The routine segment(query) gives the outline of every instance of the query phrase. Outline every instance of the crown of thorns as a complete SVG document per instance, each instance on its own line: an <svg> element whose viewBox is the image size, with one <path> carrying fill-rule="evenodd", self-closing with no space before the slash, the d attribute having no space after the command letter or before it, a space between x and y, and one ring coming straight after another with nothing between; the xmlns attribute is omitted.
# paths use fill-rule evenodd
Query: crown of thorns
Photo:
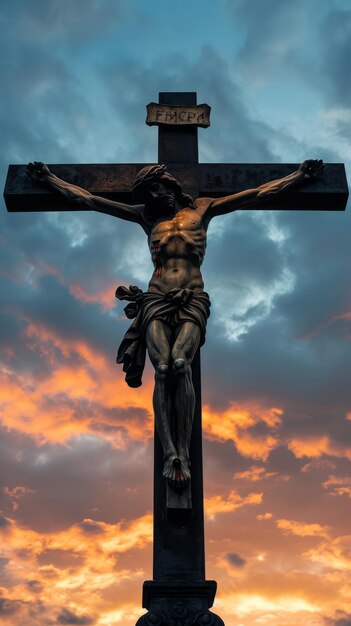
<svg viewBox="0 0 351 626"><path fill-rule="evenodd" d="M167 170L166 166L162 164L155 164L157 165L148 166L144 168L137 174L132 187L132 191L135 196L141 193L150 183L158 179L170 183L174 187L181 193L182 189L181 185Z"/></svg>

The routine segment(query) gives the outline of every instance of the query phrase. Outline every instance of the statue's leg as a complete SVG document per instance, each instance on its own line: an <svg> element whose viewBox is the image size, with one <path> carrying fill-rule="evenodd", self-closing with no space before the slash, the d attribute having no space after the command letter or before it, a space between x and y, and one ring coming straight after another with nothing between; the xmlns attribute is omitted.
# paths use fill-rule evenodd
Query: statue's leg
<svg viewBox="0 0 351 626"><path fill-rule="evenodd" d="M164 455L164 466L163 475L171 481L174 471L173 462L178 456L177 450L173 441L171 426L171 394L169 382L169 372L171 331L168 326L160 320L154 320L149 323L146 332L146 341L148 353L153 366L155 370L155 384L153 398L153 404L157 431L160 439Z"/></svg>
<svg viewBox="0 0 351 626"><path fill-rule="evenodd" d="M181 464L181 474L180 479L184 482L190 479L189 460L189 449L195 406L195 395L192 378L191 364L200 343L201 335L199 327L195 324L191 322L186 322L178 327L174 344L172 350L173 371L176 377L175 408L176 415L177 433L176 447Z"/></svg>

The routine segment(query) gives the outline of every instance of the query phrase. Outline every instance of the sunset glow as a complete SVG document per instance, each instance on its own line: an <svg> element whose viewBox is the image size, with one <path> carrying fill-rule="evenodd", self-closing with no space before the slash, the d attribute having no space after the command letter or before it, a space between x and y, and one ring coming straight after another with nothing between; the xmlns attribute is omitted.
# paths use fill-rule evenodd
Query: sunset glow
<svg viewBox="0 0 351 626"><path fill-rule="evenodd" d="M282 194L274 212L258 207L216 217L210 224L202 279L211 299L211 312L201 353L206 579L218 581L214 610L228 626L351 626L351 288L351 211L286 211ZM0 214L0 623L6 626L133 626L142 614L142 584L153 577L153 401L154 373L148 359L139 389L127 387L122 367L115 362L118 347L130 324L114 292L119 285L135 285L146 291L152 268L147 239L139 225L63 202L62 211L7 211L3 201ZM350 180L351 109L350 104L351 8L349 0L235 0L162 2L154 0L12 0L1 4L0 31L1 63L1 180L4 187L8 165L40 161L49 164L155 163L157 159L157 129L144 124L146 103L157 102L159 91L197 92L197 102L211 105L211 127L199 130L199 163L248 163L245 179L237 181L235 173L225 183L234 191L251 184L250 165L299 164L306 159L323 159L325 163L344 163ZM325 190L323 173L318 183ZM206 182L209 195L213 179ZM29 190L32 182L20 181Z"/></svg>

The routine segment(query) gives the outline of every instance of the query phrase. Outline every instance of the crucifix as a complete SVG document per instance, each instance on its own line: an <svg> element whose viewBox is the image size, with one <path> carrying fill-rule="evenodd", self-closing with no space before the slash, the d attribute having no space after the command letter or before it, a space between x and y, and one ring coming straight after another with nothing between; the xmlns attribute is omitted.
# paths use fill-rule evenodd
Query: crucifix
<svg viewBox="0 0 351 626"><path fill-rule="evenodd" d="M133 321L119 348L117 361L123 364L127 383L134 388L140 385L147 350L155 372L155 387L153 400L155 419L154 496L154 578L143 585L143 606L149 611L138 620L138 626L223 626L222 620L209 610L214 601L216 583L205 578L201 420L201 397L199 349L205 340L206 323L210 310L209 295L205 292L200 269L205 252L207 228L212 218L240 209L345 210L348 194L343 164L324 164L319 160L306 160L300 166L293 164L266 165L198 164L197 128L209 126L209 106L196 104L196 93L161 93L158 104L148 104L147 124L159 126L159 145L158 164L82 165L45 165L38 161L25 166L10 166L4 195L8 211L94 210L139 224L146 233L154 269L146 293L136 286L118 287L116 297L128 302L124 312Z"/></svg>

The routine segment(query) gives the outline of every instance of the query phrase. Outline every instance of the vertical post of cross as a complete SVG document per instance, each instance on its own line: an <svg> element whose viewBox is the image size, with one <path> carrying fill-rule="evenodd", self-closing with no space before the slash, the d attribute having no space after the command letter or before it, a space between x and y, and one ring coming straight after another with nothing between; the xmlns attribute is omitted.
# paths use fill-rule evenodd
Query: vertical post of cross
<svg viewBox="0 0 351 626"><path fill-rule="evenodd" d="M192 374L196 401L190 448L191 474L191 494L176 494L162 477L163 463L163 450L155 427L154 472L154 530L153 581L145 581L143 588L143 605L149 612L138 620L137 626L180 624L190 623L194 626L205 624L212 626L224 626L222 620L208 610L212 606L216 591L216 581L205 581L204 520L203 493L200 359L199 349L192 363ZM198 144L197 127L159 126L159 162L168 165L171 171L198 163ZM177 93L159 93L159 104L190 106L196 105L196 93Z"/></svg>
<svg viewBox="0 0 351 626"><path fill-rule="evenodd" d="M170 125L164 126L160 125L158 131L158 162L168 165L175 164L198 164L198 128L194 125L184 126ZM197 104L197 96L196 92L159 92L159 104L182 106L192 106Z"/></svg>

